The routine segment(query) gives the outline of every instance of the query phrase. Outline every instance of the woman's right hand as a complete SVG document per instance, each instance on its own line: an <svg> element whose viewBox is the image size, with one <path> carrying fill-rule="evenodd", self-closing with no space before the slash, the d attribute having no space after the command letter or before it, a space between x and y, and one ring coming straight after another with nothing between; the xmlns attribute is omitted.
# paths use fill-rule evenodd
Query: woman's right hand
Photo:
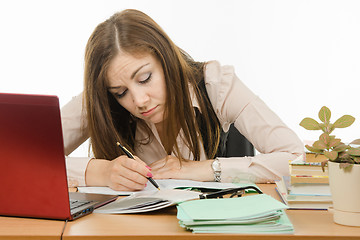
<svg viewBox="0 0 360 240"><path fill-rule="evenodd" d="M125 155L122 155L111 161L102 159L92 159L89 163L86 172L86 186L108 186L114 190L121 191L133 191L142 190L146 185L148 180L147 177L153 177L149 167L142 161L138 158L133 159L129 158Z"/></svg>

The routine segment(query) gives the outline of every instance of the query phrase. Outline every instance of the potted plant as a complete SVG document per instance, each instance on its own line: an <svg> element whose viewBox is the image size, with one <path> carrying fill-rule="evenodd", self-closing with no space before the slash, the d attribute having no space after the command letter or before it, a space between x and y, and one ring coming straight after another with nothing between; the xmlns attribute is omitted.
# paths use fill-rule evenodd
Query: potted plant
<svg viewBox="0 0 360 240"><path fill-rule="evenodd" d="M319 112L318 116L321 122L318 122L311 118L304 118L300 123L301 126L308 130L321 130L322 132L318 140L311 145L304 145L309 151L317 155L322 154L328 158L322 164L323 169L327 164L329 173L329 181L333 202L334 221L339 224L353 226L360 226L360 188L358 184L360 183L360 146L360 139L357 139L348 144L343 143L340 138L337 138L330 134L337 128L345 128L351 126L355 120L354 116L346 115L342 116L333 123L330 122L331 112L326 106L323 106Z"/></svg>

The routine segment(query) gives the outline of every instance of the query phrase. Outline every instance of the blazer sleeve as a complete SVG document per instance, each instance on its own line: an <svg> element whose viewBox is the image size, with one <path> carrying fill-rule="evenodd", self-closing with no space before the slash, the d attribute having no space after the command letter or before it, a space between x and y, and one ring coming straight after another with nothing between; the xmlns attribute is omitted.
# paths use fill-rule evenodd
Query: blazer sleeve
<svg viewBox="0 0 360 240"><path fill-rule="evenodd" d="M224 131L227 131L232 123L254 146L259 153L252 157L241 157L219 158L222 170L222 174L221 178L223 182L241 182L250 181L258 183L273 182L273 181L289 174L289 161L299 158L305 158L303 143L293 131L285 125L283 121L235 75L233 66L221 66L218 62L214 61L208 63L205 70L205 82L209 97Z"/></svg>
<svg viewBox="0 0 360 240"><path fill-rule="evenodd" d="M71 187L81 186L85 186L85 174L88 163L92 157L69 157L70 154L83 143L89 138L87 129L87 125L84 112L82 106L82 93L77 96L72 98L71 101L61 108L61 115L63 135L64 147L66 158L67 173L68 181L68 185Z"/></svg>

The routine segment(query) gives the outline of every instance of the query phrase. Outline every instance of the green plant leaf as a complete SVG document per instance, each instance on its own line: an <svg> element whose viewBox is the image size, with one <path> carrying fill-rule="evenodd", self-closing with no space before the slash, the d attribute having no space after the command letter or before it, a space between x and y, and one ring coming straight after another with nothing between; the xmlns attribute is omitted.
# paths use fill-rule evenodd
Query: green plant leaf
<svg viewBox="0 0 360 240"><path fill-rule="evenodd" d="M315 120L311 118L304 118L300 123L299 125L303 127L308 130L320 130L320 128L319 123Z"/></svg>
<svg viewBox="0 0 360 240"><path fill-rule="evenodd" d="M348 147L349 146L345 144L341 142L339 142L341 143L332 150L339 152L345 151Z"/></svg>
<svg viewBox="0 0 360 240"><path fill-rule="evenodd" d="M331 139L328 146L329 146L329 148L337 147L337 146L341 144L341 139L337 138L331 138Z"/></svg>
<svg viewBox="0 0 360 240"><path fill-rule="evenodd" d="M350 115L345 115L341 117L337 120L335 122L333 125L335 128L345 128L350 126L355 120L355 118Z"/></svg>
<svg viewBox="0 0 360 240"><path fill-rule="evenodd" d="M343 159L347 159L351 157L350 156L347 152L343 151L342 152L338 152L339 154L339 158Z"/></svg>
<svg viewBox="0 0 360 240"><path fill-rule="evenodd" d="M334 125L330 123L329 123L326 129L326 131L329 135L335 128Z"/></svg>
<svg viewBox="0 0 360 240"><path fill-rule="evenodd" d="M319 142L320 141L325 144L326 148L329 148L329 146L331 139L328 133L324 132L326 133L321 134L319 138Z"/></svg>
<svg viewBox="0 0 360 240"><path fill-rule="evenodd" d="M330 121L331 115L331 111L325 106L323 106L320 110L318 114L320 120L324 123L329 123Z"/></svg>
<svg viewBox="0 0 360 240"><path fill-rule="evenodd" d="M360 156L360 148L356 148L350 147L347 152L348 152L349 155L356 156Z"/></svg>
<svg viewBox="0 0 360 240"><path fill-rule="evenodd" d="M323 151L324 150L318 149L317 148L307 145L304 146L311 152L318 153L322 153Z"/></svg>
<svg viewBox="0 0 360 240"><path fill-rule="evenodd" d="M327 128L325 124L326 123L319 123L319 127L323 132L327 132Z"/></svg>
<svg viewBox="0 0 360 240"><path fill-rule="evenodd" d="M355 139L357 140L354 140L349 144L360 145L360 139Z"/></svg>
<svg viewBox="0 0 360 240"><path fill-rule="evenodd" d="M326 151L325 150L324 155L331 160L336 160L338 156L338 152L334 151L329 151L331 152Z"/></svg>
<svg viewBox="0 0 360 240"><path fill-rule="evenodd" d="M330 133L335 129L333 125L334 124L328 123L320 123L319 126L321 130L325 133L331 134Z"/></svg>
<svg viewBox="0 0 360 240"><path fill-rule="evenodd" d="M327 145L323 142L321 140L317 140L319 141L315 141L313 144L313 147L319 149L323 150L326 149L327 149Z"/></svg>

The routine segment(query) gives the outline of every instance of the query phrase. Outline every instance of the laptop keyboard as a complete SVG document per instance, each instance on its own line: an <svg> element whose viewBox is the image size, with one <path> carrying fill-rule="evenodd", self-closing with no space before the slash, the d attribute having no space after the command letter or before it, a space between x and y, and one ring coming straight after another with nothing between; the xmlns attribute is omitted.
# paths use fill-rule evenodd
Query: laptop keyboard
<svg viewBox="0 0 360 240"><path fill-rule="evenodd" d="M70 198L70 209L72 210L74 209L90 203L92 202L90 201L75 200L71 200Z"/></svg>

